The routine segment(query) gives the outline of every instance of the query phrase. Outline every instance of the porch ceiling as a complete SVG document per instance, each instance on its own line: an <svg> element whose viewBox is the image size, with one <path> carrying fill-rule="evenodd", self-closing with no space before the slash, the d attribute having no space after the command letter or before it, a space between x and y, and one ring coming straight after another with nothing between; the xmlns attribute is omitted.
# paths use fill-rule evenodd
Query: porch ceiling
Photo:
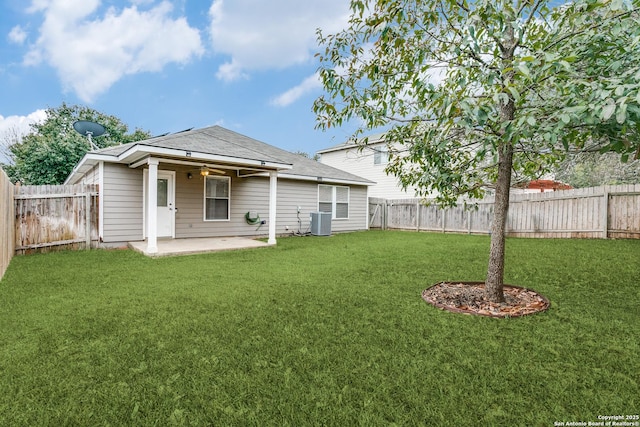
<svg viewBox="0 0 640 427"><path fill-rule="evenodd" d="M171 158L153 157L161 164L170 165L187 166L193 168L207 167L215 169L215 168L227 170L231 172L237 172L239 176L249 176L257 174L264 174L274 170L275 169L261 166L247 166L235 163L206 161L198 159L191 159L187 160L181 159ZM147 157L129 165L130 168L146 167L150 157Z"/></svg>
<svg viewBox="0 0 640 427"><path fill-rule="evenodd" d="M165 163L175 163L184 162L205 164L203 163L244 167L258 167L267 170L272 170L291 169L292 165L268 158L269 159L261 159L243 158L230 155L218 154L211 154L192 151L187 151L154 147L149 147L140 145L118 156L117 162L128 165L134 168L146 163L147 159L154 158Z"/></svg>

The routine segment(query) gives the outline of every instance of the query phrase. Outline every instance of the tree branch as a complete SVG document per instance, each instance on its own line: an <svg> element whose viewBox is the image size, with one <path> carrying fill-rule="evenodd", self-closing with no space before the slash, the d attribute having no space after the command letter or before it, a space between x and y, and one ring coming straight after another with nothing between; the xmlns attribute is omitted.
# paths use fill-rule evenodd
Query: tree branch
<svg viewBox="0 0 640 427"><path fill-rule="evenodd" d="M558 44L568 39L584 33L590 30L596 29L602 26L608 21L620 18L624 16L639 12L640 10L640 6L631 10L624 12L622 12L609 18L601 20L591 26L578 31L573 32L566 35L546 46L541 50L548 51L553 47Z"/></svg>

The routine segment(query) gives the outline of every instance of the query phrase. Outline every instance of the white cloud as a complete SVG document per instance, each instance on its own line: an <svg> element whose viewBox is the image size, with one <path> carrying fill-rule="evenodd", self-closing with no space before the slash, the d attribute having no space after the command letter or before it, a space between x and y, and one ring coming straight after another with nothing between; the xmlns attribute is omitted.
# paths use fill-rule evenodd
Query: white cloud
<svg viewBox="0 0 640 427"><path fill-rule="evenodd" d="M278 96L271 101L272 106L285 107L293 103L306 94L322 88L319 75L316 73L311 76L307 77L303 82Z"/></svg>
<svg viewBox="0 0 640 427"><path fill-rule="evenodd" d="M14 43L19 44L23 44L27 37L27 33L21 26L17 25L10 30L10 31L8 35L9 40Z"/></svg>
<svg viewBox="0 0 640 427"><path fill-rule="evenodd" d="M228 82L241 79L247 79L248 75L242 71L242 67L234 58L231 62L227 63L221 65L216 73L216 77L224 81Z"/></svg>
<svg viewBox="0 0 640 427"><path fill-rule="evenodd" d="M34 13L40 11L46 10L49 4L49 0L32 0L31 5L25 10L29 13Z"/></svg>
<svg viewBox="0 0 640 427"><path fill-rule="evenodd" d="M37 0L32 3L31 11L44 13L45 17L38 40L24 58L25 64L34 65L44 61L56 69L65 89L72 89L84 102L90 102L125 75L159 71L170 62L186 63L195 56L200 56L204 51L198 30L189 26L184 17L171 18L173 8L170 2L164 1L147 10L139 10L136 5L119 10L111 6L101 18L95 16L101 0Z"/></svg>
<svg viewBox="0 0 640 427"><path fill-rule="evenodd" d="M44 122L47 116L46 110L40 109L26 116L12 116L4 117L0 114L0 163L8 161L7 147L13 143L21 141L23 136L31 132L31 124Z"/></svg>
<svg viewBox="0 0 640 427"><path fill-rule="evenodd" d="M39 109L26 116L18 116L14 115L5 117L0 114L0 135L6 135L7 133L16 132L21 135L25 135L31 131L31 124L44 122L46 118L46 110L42 109Z"/></svg>
<svg viewBox="0 0 640 427"><path fill-rule="evenodd" d="M228 81L245 77L248 70L260 70L272 68L283 68L310 61L317 48L316 29L321 27L324 32L336 32L346 25L349 14L349 2L344 0L231 0L214 0L209 11L211 44L215 52L230 56L230 60L221 66L217 76Z"/></svg>

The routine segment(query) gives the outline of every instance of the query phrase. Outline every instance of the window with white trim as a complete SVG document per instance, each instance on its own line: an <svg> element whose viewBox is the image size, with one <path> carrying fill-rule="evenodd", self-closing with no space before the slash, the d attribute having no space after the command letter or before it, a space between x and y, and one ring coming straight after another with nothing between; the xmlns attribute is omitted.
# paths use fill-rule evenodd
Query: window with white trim
<svg viewBox="0 0 640 427"><path fill-rule="evenodd" d="M332 213L332 219L349 219L349 207L350 187L344 186L318 185L318 210L322 212L328 212Z"/></svg>
<svg viewBox="0 0 640 427"><path fill-rule="evenodd" d="M204 205L204 221L229 220L230 212L230 177L218 176L205 176L205 182Z"/></svg>
<svg viewBox="0 0 640 427"><path fill-rule="evenodd" d="M374 152L374 165L378 165L387 164L389 160L388 149L385 147L375 147L373 148Z"/></svg>

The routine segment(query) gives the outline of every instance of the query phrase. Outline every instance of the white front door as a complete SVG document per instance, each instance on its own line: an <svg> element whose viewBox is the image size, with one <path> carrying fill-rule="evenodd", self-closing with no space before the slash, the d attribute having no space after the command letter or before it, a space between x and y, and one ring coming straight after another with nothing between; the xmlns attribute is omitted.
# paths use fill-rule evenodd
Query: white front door
<svg viewBox="0 0 640 427"><path fill-rule="evenodd" d="M175 228L175 172L159 170L156 184L157 188L157 237L175 237L174 226ZM148 175L145 169L145 185L148 181ZM147 206L147 197L145 197L145 206ZM145 219L147 216L147 212L145 212Z"/></svg>
<svg viewBox="0 0 640 427"><path fill-rule="evenodd" d="M157 188L157 237L174 237L175 205L175 195L174 186L175 172L158 171Z"/></svg>

